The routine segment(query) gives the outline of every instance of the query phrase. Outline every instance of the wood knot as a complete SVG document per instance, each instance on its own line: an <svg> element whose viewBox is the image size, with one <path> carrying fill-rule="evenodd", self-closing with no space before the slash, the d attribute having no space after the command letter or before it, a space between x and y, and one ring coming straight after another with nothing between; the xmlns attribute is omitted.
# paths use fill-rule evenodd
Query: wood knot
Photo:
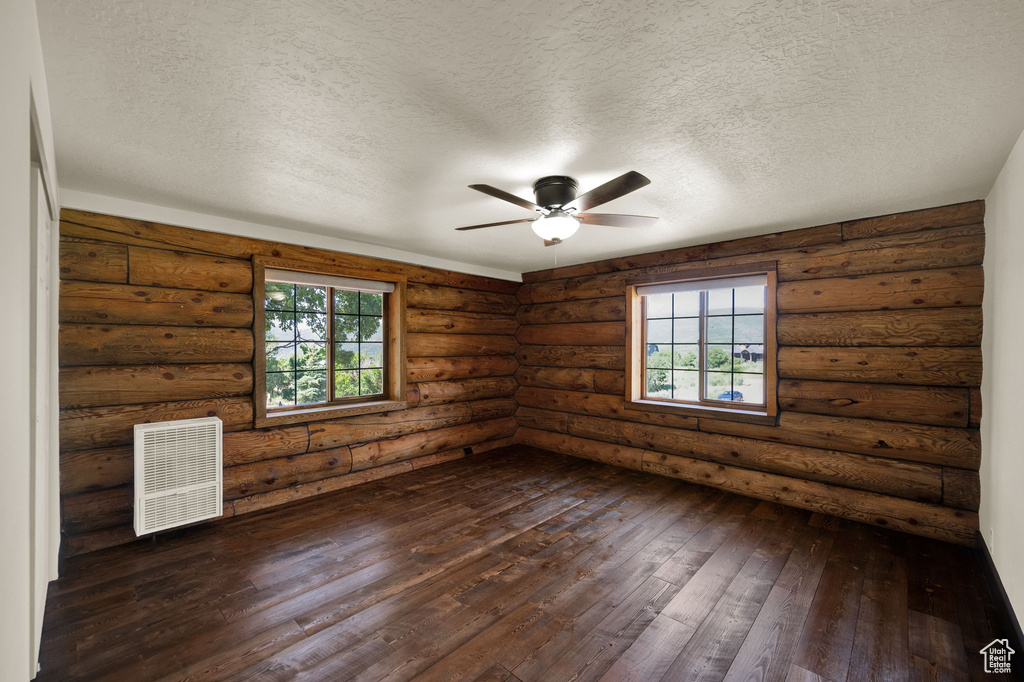
<svg viewBox="0 0 1024 682"><path fill-rule="evenodd" d="M170 380L174 379L174 375L170 372L166 372L162 375L164 379Z"/></svg>
<svg viewBox="0 0 1024 682"><path fill-rule="evenodd" d="M240 372L237 372L232 375L232 376L237 379L242 380L244 375Z"/></svg>
<svg viewBox="0 0 1024 682"><path fill-rule="evenodd" d="M169 332L167 333L165 333L164 337L168 339L172 339L174 338L174 334Z"/></svg>

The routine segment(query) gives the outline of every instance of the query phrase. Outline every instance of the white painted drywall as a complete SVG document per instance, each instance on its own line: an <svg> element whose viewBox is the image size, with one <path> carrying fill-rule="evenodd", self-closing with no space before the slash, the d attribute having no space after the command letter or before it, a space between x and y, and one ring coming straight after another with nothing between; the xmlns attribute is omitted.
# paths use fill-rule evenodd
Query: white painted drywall
<svg viewBox="0 0 1024 682"><path fill-rule="evenodd" d="M31 679L35 674L33 631L33 577L36 573L33 552L34 524L39 520L34 508L31 398L32 377L30 366L35 333L30 323L35 292L32 280L32 180L33 127L42 149L38 149L43 175L57 203L49 108L35 4L32 0L5 0L0 7L0 210L0 288L4 293L5 318L19 322L6 325L0 340L0 417L0 431L3 435L0 484L0 610L0 678L14 682ZM47 484L35 489L46 496ZM49 347L40 351L50 356Z"/></svg>
<svg viewBox="0 0 1024 682"><path fill-rule="evenodd" d="M1024 370L1019 353L1024 337L1024 307L1021 294L1024 283L1024 140L1024 134L1017 142L986 200L986 237L983 353L984 357L982 434L983 452L981 474L982 490L980 516L981 529L1005 588L1019 618L1024 616L1024 460Z"/></svg>

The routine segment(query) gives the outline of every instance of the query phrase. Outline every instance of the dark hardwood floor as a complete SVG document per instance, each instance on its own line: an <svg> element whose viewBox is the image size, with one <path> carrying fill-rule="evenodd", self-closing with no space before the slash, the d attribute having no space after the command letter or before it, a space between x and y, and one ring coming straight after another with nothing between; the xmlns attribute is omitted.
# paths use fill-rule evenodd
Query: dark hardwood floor
<svg viewBox="0 0 1024 682"><path fill-rule="evenodd" d="M972 551L661 478L519 446L385 479L281 508L178 532L169 538L92 553L67 561L64 577L51 587L45 623L41 680L484 680L514 682L577 680L819 680L998 680L983 672L979 649L997 636L992 605Z"/></svg>

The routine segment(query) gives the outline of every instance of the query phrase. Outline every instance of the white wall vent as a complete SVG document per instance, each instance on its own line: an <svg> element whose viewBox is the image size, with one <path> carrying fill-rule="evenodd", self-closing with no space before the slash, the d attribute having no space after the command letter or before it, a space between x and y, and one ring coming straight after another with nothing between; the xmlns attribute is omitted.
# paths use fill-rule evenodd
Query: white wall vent
<svg viewBox="0 0 1024 682"><path fill-rule="evenodd" d="M134 524L136 535L142 535L219 516L222 512L222 420L216 417L203 418L134 425L135 513Z"/></svg>

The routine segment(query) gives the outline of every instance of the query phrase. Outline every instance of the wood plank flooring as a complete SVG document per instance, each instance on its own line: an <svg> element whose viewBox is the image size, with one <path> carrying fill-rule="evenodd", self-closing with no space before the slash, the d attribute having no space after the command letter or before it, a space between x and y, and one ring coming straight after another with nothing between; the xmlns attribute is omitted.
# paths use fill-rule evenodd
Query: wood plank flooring
<svg viewBox="0 0 1024 682"><path fill-rule="evenodd" d="M45 619L41 680L453 680L519 682L578 680L725 680L730 681L999 680L983 672L979 648L998 636L992 602L972 551L628 470L518 446L420 470L297 503L71 559L62 579L52 585Z"/></svg>

